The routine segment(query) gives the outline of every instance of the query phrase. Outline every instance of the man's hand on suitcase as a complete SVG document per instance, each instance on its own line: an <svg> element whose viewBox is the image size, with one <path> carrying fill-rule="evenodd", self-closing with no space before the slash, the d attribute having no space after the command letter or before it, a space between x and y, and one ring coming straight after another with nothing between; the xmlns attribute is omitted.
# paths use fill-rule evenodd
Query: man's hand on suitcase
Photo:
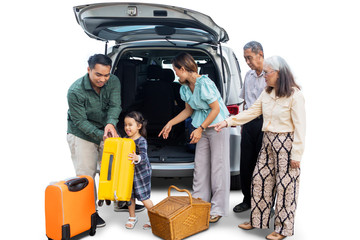
<svg viewBox="0 0 360 240"><path fill-rule="evenodd" d="M105 126L103 138L104 142L105 140L106 139L110 137L119 137L115 128L112 124L108 124Z"/></svg>

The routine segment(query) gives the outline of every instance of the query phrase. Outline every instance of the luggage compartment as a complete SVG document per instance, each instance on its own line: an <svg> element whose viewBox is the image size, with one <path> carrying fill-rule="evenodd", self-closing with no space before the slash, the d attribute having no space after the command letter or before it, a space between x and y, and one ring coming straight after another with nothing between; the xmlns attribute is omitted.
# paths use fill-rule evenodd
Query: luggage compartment
<svg viewBox="0 0 360 240"><path fill-rule="evenodd" d="M118 77L121 83L122 95L122 110L117 127L121 136L125 136L123 121L126 114L132 111L138 111L142 113L147 122L146 130L147 128L148 155L152 168L152 177L189 177L193 176L195 149L195 144L189 144L190 140L189 138L192 131L191 118L176 125L174 125L167 139L163 139L157 136L168 121L181 112L185 107L185 102L181 99L180 92L181 85L178 81L174 73L171 61L178 53L185 50L191 54L195 58L198 65L200 74L208 74L222 93L223 89L215 62L211 57L208 52L198 49L169 48L153 47L147 48L136 48L126 49L117 56L114 60L114 69L113 73Z"/></svg>

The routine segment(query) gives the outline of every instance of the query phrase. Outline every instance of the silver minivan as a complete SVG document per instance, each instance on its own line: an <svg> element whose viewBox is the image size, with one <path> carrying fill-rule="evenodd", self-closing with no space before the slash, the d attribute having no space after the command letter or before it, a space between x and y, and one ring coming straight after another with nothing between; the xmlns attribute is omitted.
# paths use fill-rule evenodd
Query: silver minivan
<svg viewBox="0 0 360 240"><path fill-rule="evenodd" d="M193 56L198 65L200 74L207 74L216 85L231 114L237 114L243 101L239 96L242 86L241 72L237 59L232 49L225 45L229 38L225 30L217 25L209 16L189 9L165 5L142 3L122 3L102 3L77 6L73 8L78 23L89 37L102 41L105 45L105 52L113 61L112 73L118 76L121 82L122 111L118 126L119 131L123 134L123 119L125 114L133 110L140 111L148 121L147 129L148 153L153 172L153 177L181 177L192 176L194 167L194 152L195 146L189 143L189 135L192 131L191 118L182 123L175 126L167 140L158 137L159 132L166 123L183 109L185 105L179 94L180 85L172 69L171 61L179 52L186 51ZM231 132L230 146L231 178L231 189L240 189L240 127L232 127ZM113 41L112 46L108 47L109 41Z"/></svg>

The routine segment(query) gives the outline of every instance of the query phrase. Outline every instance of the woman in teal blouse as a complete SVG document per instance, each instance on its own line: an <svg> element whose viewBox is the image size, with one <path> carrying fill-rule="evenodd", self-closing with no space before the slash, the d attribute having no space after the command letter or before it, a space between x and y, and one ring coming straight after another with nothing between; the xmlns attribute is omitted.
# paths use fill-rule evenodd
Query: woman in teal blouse
<svg viewBox="0 0 360 240"><path fill-rule="evenodd" d="M206 201L211 202L210 222L216 222L223 216L227 216L229 211L230 175L229 150L229 130L218 133L212 128L206 129L211 124L215 124L222 121L228 117L229 113L214 82L205 75L199 75L197 65L192 56L187 53L180 53L172 61L174 71L179 78L181 84L180 93L182 99L185 103L185 109L167 123L159 134L165 139L167 139L172 127L191 116L193 125L196 129L190 134L191 143L196 143L195 160L193 187L193 198L199 197Z"/></svg>

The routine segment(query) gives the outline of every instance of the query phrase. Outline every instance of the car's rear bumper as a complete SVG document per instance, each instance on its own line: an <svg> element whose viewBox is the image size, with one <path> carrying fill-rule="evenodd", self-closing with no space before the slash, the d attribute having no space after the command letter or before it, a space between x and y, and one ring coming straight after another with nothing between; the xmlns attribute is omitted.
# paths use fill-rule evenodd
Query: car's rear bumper
<svg viewBox="0 0 360 240"><path fill-rule="evenodd" d="M190 163L151 163L152 169L152 176L155 177L189 177L193 176L194 163Z"/></svg>

